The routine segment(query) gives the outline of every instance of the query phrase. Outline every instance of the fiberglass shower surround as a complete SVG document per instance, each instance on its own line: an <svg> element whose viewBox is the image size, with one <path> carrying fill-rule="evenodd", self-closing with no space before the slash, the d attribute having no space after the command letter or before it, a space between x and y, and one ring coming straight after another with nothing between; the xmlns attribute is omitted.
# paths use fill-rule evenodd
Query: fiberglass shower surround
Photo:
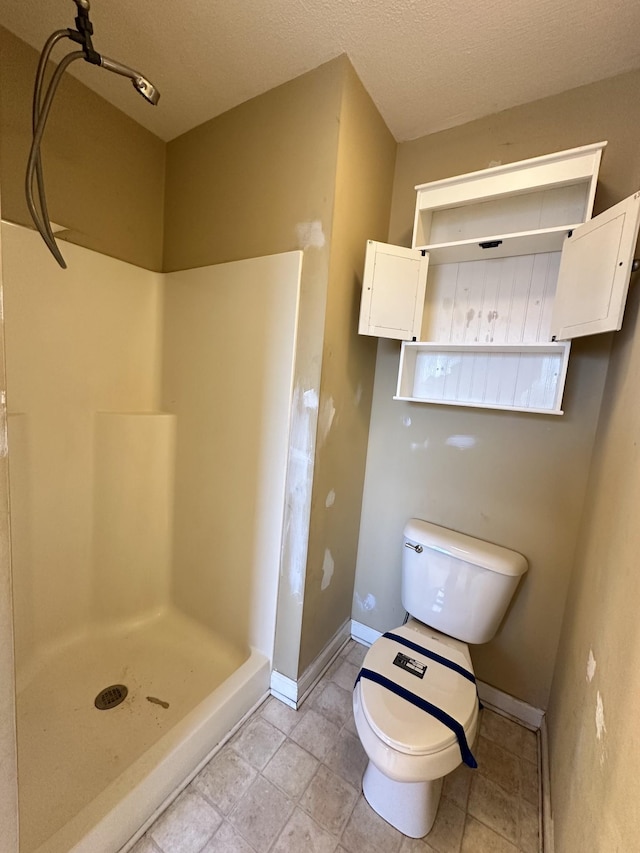
<svg viewBox="0 0 640 853"><path fill-rule="evenodd" d="M21 853L116 853L268 692L273 652L284 513L302 252L294 252L160 274L69 242L66 271L51 261L34 229L3 222L1 231L6 341L8 432L12 468L10 485ZM94 698L111 685L127 686L126 700L98 711ZM236 342L233 369L229 367L229 342Z"/></svg>
<svg viewBox="0 0 640 853"><path fill-rule="evenodd" d="M74 0L78 13L75 19L77 29L61 29L51 34L44 46L38 65L34 88L32 115L33 138L28 161L26 177L26 197L29 211L38 231L61 267L66 269L66 264L55 241L48 215L44 184L40 147L47 120L60 80L68 66L78 58L131 79L134 87L152 105L157 105L160 95L154 85L138 72L95 51L92 44L93 27L89 19L89 0ZM47 62L55 45L65 37L80 45L82 49L67 54L57 66L43 96L43 85ZM36 180L40 210L37 208L33 193L34 176Z"/></svg>

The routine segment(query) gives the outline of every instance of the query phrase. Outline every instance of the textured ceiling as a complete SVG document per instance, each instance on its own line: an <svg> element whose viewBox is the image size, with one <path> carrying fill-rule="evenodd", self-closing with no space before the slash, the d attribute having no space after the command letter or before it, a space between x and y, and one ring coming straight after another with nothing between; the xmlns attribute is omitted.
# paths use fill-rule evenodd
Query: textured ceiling
<svg viewBox="0 0 640 853"><path fill-rule="evenodd" d="M147 75L162 93L158 108L149 107L125 81L85 63L75 63L74 73L89 86L166 141L248 99L293 78L342 53L346 52L397 141L405 141L640 66L640 0L399 0L143 0L92 0L91 12L96 50ZM0 0L0 24L39 49L52 30L73 26L75 6L72 0Z"/></svg>

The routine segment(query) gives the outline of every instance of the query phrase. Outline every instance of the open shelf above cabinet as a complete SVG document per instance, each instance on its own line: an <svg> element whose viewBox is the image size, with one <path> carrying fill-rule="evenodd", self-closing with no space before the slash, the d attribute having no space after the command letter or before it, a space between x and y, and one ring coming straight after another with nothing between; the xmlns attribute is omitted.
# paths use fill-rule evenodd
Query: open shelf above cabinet
<svg viewBox="0 0 640 853"><path fill-rule="evenodd" d="M412 249L368 241L363 284L359 333L403 340L396 399L511 410L560 414L571 338L621 328L640 219L640 191L596 217L591 218L600 161L604 142L417 186Z"/></svg>
<svg viewBox="0 0 640 853"><path fill-rule="evenodd" d="M416 402L424 402L549 414L562 414L561 402L571 343L504 345L446 345L435 343L402 342L397 390L394 399Z"/></svg>

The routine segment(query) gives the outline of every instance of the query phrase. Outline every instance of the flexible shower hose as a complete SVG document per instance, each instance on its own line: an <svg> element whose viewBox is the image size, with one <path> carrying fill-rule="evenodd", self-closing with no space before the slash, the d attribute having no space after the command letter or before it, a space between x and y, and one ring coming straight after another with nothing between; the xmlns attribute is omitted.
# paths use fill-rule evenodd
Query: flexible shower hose
<svg viewBox="0 0 640 853"><path fill-rule="evenodd" d="M47 63L52 50L56 43L63 38L69 38L69 31L60 29L51 35L44 46L39 62L35 80L32 115L33 137L27 166L25 186L27 205L35 225L46 244L62 268L66 268L66 263L57 245L50 226L44 185L40 146L53 100L61 78L68 66L77 59L85 58L83 51L74 51L66 55L57 66L50 81L42 102L42 86ZM33 186L34 176L36 179L40 211L38 211L33 194Z"/></svg>

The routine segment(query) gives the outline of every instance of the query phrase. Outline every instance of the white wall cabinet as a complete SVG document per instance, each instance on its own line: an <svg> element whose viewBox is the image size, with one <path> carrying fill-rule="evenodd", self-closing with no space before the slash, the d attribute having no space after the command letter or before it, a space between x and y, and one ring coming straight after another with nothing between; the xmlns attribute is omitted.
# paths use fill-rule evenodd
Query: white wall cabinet
<svg viewBox="0 0 640 853"><path fill-rule="evenodd" d="M412 250L368 241L359 332L403 340L395 399L560 414L571 338L621 328L640 219L640 192L591 220L591 215L604 142L418 186Z"/></svg>
<svg viewBox="0 0 640 853"><path fill-rule="evenodd" d="M561 340L621 329L634 257L640 219L640 191L575 230L563 246L550 332L554 339Z"/></svg>
<svg viewBox="0 0 640 853"><path fill-rule="evenodd" d="M426 253L372 241L368 241L366 255L361 306L359 333L369 335L405 340L419 339L424 308L428 261Z"/></svg>

